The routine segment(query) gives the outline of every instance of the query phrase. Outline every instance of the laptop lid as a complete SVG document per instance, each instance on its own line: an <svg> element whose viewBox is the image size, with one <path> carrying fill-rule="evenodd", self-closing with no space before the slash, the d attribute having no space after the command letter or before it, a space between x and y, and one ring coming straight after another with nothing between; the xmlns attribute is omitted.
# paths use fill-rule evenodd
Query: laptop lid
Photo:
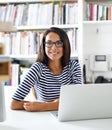
<svg viewBox="0 0 112 130"><path fill-rule="evenodd" d="M75 85L65 85L61 87L60 95L60 99L58 113L58 120L61 121L79 120L88 119L108 118L111 118L112 116L112 84L82 84L78 85L79 84Z"/></svg>

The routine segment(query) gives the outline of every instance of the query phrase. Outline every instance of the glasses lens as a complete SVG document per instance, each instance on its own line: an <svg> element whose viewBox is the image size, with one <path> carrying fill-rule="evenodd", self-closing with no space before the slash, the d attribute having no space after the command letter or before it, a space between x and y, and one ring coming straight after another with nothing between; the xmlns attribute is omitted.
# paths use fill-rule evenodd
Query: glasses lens
<svg viewBox="0 0 112 130"><path fill-rule="evenodd" d="M45 42L45 46L48 47L52 47L53 45L54 43L56 47L62 47L63 46L63 42L59 41L53 42L47 41L49 42Z"/></svg>
<svg viewBox="0 0 112 130"><path fill-rule="evenodd" d="M57 47L62 47L63 46L63 42L59 41L55 42L55 43Z"/></svg>
<svg viewBox="0 0 112 130"><path fill-rule="evenodd" d="M45 43L46 47L52 47L53 43L51 42L47 42Z"/></svg>

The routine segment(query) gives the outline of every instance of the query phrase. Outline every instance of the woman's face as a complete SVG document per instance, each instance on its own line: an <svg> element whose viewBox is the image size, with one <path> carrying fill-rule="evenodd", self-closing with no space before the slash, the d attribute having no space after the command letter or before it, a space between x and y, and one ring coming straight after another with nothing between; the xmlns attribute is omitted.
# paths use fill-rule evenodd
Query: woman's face
<svg viewBox="0 0 112 130"><path fill-rule="evenodd" d="M45 50L46 54L50 60L56 61L57 60L61 60L61 59L63 55L63 43L62 43L60 38L59 35L53 32L49 32L51 33L48 33L46 37L45 42L46 46L45 44Z"/></svg>

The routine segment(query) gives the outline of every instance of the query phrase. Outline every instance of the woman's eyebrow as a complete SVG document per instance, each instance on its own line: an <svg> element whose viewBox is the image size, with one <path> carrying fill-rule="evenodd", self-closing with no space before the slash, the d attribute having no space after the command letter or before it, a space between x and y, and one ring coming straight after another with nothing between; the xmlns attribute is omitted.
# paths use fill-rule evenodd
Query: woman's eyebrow
<svg viewBox="0 0 112 130"><path fill-rule="evenodd" d="M47 40L46 43L47 41L54 42L52 40ZM61 39L56 41L55 42L61 41Z"/></svg>

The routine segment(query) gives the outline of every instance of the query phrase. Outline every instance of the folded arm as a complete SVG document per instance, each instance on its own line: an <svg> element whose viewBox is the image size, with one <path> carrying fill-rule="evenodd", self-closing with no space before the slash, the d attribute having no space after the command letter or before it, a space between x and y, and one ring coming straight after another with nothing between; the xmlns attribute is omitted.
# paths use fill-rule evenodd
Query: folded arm
<svg viewBox="0 0 112 130"><path fill-rule="evenodd" d="M35 102L27 101L20 101L12 100L11 105L11 109L14 110L25 110L31 112L46 111L58 110L59 100L60 99L57 99L51 102L43 102L33 101Z"/></svg>

